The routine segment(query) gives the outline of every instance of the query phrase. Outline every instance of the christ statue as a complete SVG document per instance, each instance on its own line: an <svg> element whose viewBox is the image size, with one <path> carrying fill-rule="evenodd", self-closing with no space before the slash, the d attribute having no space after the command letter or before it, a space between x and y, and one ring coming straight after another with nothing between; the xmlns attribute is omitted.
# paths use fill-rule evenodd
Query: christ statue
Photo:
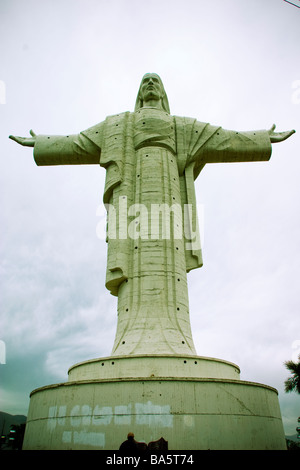
<svg viewBox="0 0 300 470"><path fill-rule="evenodd" d="M142 79L136 100L134 112L125 112L107 117L104 121L78 134L64 136L36 135L31 129L29 138L10 136L16 143L34 148L34 158L37 165L48 165L97 164L106 169L106 178L103 200L108 211L106 287L113 295L118 297L118 323L112 355L167 354L196 355L190 325L187 280L187 273L191 270L203 266L196 211L195 181L205 165L209 163L265 161L270 160L272 143L284 141L296 131L275 132L275 125L269 130L258 130L246 132L228 130L190 118L171 115L167 96L162 82L158 74L146 73Z"/></svg>

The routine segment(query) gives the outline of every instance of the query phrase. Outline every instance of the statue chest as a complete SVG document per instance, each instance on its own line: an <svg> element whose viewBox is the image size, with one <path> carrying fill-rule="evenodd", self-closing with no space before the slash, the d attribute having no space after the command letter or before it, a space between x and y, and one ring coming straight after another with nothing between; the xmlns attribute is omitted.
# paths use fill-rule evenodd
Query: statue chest
<svg viewBox="0 0 300 470"><path fill-rule="evenodd" d="M142 108L135 113L134 132L133 136L134 146L135 150L145 147L151 146L162 147L167 149L174 154L176 153L175 125L174 118L164 111L154 108Z"/></svg>

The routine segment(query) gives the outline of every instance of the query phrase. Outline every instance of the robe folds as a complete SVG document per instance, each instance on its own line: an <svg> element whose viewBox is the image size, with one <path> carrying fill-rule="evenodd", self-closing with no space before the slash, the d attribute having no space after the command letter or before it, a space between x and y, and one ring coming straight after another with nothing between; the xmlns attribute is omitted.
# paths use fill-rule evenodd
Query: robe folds
<svg viewBox="0 0 300 470"><path fill-rule="evenodd" d="M104 121L76 135L60 136L37 136L34 148L34 157L37 165L88 164L99 164L107 170L103 200L108 212L106 288L118 298L118 325L112 355L151 354L195 354L189 316L187 278L186 273L203 265L200 242L194 182L206 163L231 162L244 162L268 160L271 155L271 145L268 131L235 132L189 118L172 116L162 109L143 107L133 112L127 112L107 117ZM157 233L149 232L149 225L140 226L140 232L130 236L128 228L137 227L138 219L131 220L136 214L132 209L137 207L141 213L145 208L147 221L154 205L175 209L170 220L163 215L152 224ZM167 219L172 221L168 237L163 237L162 230L166 229Z"/></svg>
<svg viewBox="0 0 300 470"><path fill-rule="evenodd" d="M193 118L170 116L174 123L175 143L175 149L181 193L181 206L189 204L192 209L187 215L191 218L182 217L182 221L190 225L182 231L186 239L185 248L186 272L203 265L197 216L194 182L206 163L266 161L271 157L271 145L268 133L264 130L243 132L232 131L198 121ZM135 113L125 112L120 114L109 116L102 122L78 134L66 136L56 136L38 135L34 150L34 157L37 165L82 164L99 164L106 169L106 179L103 200L105 204L113 204L118 215L119 198L121 194L118 188L122 187L122 197L126 197L128 205L133 204L130 182L124 182L124 168L125 162L134 168L135 162L134 127ZM130 256L130 245L128 239L109 240L108 247L106 286L113 295L118 295L118 287L128 276L128 256ZM148 136L149 146L166 145L164 141L154 133ZM190 233L197 233L193 240L186 238L190 228Z"/></svg>

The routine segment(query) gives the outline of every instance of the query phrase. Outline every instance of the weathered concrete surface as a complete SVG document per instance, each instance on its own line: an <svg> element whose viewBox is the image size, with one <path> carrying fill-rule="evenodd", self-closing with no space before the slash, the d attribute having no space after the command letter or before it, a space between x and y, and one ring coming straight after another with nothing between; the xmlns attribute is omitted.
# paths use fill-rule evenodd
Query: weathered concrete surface
<svg viewBox="0 0 300 470"><path fill-rule="evenodd" d="M176 355L178 356L168 355L163 356L155 355L143 356L114 356L90 360L76 364L69 369L69 381L81 381L81 380L138 378L143 377L147 378L156 377L183 378L221 378L238 380L240 372L239 367L232 363L218 359L208 357Z"/></svg>
<svg viewBox="0 0 300 470"><path fill-rule="evenodd" d="M278 400L277 391L265 385L238 380L238 366L209 358L187 357L173 358L174 376L186 370L186 376L173 377L167 367L166 372L170 376L158 376L160 365L156 369L157 376L149 375L154 369L154 358L133 358L131 366L125 364L131 358L119 359L112 357L75 365L69 372L69 378L77 377L77 381L72 381L41 388L32 392L23 449L104 449L117 450L129 431L133 431L138 441L148 442L163 437L168 441L170 450L225 449L285 449L285 439ZM209 363L216 370L235 375L237 379L211 378L202 376L207 372ZM82 377L95 375L100 367L104 378L79 380L81 369ZM133 376L118 378L118 368L123 361L124 370ZM162 358L162 366L168 359Z"/></svg>
<svg viewBox="0 0 300 470"><path fill-rule="evenodd" d="M129 431L134 432L138 440L148 442L163 437L168 441L170 450L223 449L286 449L276 390L262 385L218 379L151 379L132 379L99 381L71 382L42 388L32 394L23 449L110 449L117 450Z"/></svg>

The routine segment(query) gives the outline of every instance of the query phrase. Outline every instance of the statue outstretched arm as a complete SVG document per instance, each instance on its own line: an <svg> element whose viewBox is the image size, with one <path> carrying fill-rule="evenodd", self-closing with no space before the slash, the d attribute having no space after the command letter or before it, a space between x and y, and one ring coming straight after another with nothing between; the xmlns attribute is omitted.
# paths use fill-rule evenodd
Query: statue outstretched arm
<svg viewBox="0 0 300 470"><path fill-rule="evenodd" d="M96 127L100 129L97 134L99 134L98 141L94 142L86 136L84 132L77 134L64 136L46 135L36 135L33 130L30 130L31 137L22 137L10 135L9 138L23 146L33 147L35 161L37 165L58 165L91 164L100 164L101 144L101 123Z"/></svg>
<svg viewBox="0 0 300 470"><path fill-rule="evenodd" d="M245 162L266 161L270 159L272 151L272 144L283 141L290 137L296 131L294 130L283 132L274 132L275 126L274 124L270 130L262 130L242 132L238 132L221 128L214 128L209 138L196 152L195 157L196 167L208 163Z"/></svg>

